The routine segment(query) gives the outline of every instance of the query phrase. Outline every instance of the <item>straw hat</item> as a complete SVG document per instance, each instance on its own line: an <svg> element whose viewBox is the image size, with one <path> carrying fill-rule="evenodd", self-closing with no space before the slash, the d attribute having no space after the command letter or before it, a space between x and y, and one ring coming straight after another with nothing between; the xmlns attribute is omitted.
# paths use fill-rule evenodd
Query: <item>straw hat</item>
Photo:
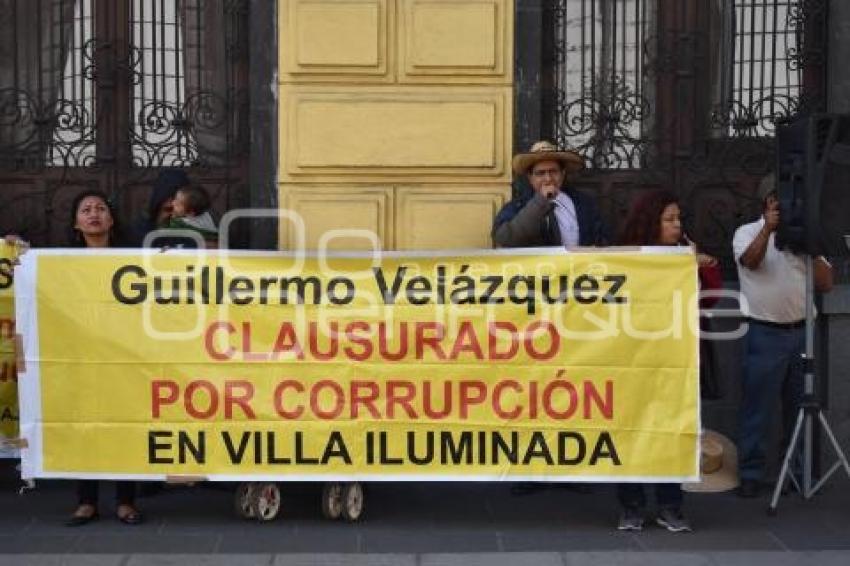
<svg viewBox="0 0 850 566"><path fill-rule="evenodd" d="M512 162L513 170L516 174L526 174L529 169L535 164L542 161L555 161L560 162L566 173L570 173L578 171L584 168L584 162L581 156L572 151L559 151L555 145L547 141L539 141L534 143L529 152L515 155Z"/></svg>
<svg viewBox="0 0 850 566"><path fill-rule="evenodd" d="M711 430L703 429L700 444L700 466L701 480L698 482L682 484L682 490L690 492L699 492L708 493L729 491L737 487L739 483L738 472L737 450L733 442L721 434Z"/></svg>

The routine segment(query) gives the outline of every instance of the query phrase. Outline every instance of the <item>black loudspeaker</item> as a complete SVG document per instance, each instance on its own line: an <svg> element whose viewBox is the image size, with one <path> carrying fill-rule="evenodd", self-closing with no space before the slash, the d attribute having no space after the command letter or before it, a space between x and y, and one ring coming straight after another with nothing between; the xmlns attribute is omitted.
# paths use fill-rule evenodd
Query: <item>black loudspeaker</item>
<svg viewBox="0 0 850 566"><path fill-rule="evenodd" d="M829 115L825 114L799 119L777 130L777 189L781 218L776 240L777 247L799 253L836 257L848 255L848 245L850 237L850 115Z"/></svg>

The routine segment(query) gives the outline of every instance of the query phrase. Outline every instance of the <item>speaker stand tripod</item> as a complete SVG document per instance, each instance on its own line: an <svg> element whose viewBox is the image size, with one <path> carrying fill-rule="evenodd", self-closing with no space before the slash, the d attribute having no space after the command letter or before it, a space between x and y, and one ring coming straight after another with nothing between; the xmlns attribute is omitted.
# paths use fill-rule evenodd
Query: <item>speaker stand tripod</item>
<svg viewBox="0 0 850 566"><path fill-rule="evenodd" d="M825 416L815 389L814 328L814 309L813 259L811 255L806 255L806 283L805 352L802 356L804 364L804 383L803 398L799 408L793 432L784 457L780 473L775 486L768 511L772 515L776 515L779 497L788 478L799 493L807 500L814 496L837 470L842 467L850 478L850 464L839 444ZM813 434L815 421L819 422L838 458L826 473L815 483L812 474L814 454ZM791 472L791 462L799 443L802 447L802 478L798 481Z"/></svg>

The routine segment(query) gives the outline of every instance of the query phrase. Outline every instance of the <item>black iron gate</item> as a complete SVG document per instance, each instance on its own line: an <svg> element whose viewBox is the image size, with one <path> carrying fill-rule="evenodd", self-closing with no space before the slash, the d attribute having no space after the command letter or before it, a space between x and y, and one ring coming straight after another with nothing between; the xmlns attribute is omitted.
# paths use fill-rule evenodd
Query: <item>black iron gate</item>
<svg viewBox="0 0 850 566"><path fill-rule="evenodd" d="M153 179L164 166L182 168L208 189L219 212L247 205L248 115L248 0L0 0L0 233L19 233L37 245L60 245L66 241L70 201L83 188L100 188L114 199L124 222L136 220L145 208Z"/></svg>
<svg viewBox="0 0 850 566"><path fill-rule="evenodd" d="M612 226L616 227L635 191L663 187L675 191L683 202L689 235L726 263L726 276L734 276L730 243L734 228L758 214L760 204L753 195L759 179L773 167L774 129L798 114L825 109L825 50L827 7L826 0L551 0L545 3L543 22L554 81L541 99L551 98L549 133L561 146L574 148L585 157L589 169L576 183L597 193Z"/></svg>

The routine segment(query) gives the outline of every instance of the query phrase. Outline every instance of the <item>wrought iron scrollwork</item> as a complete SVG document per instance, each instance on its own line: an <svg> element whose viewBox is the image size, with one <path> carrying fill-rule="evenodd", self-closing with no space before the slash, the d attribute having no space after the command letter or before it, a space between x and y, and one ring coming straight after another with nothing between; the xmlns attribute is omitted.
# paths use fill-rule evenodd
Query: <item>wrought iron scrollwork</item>
<svg viewBox="0 0 850 566"><path fill-rule="evenodd" d="M728 132L735 137L752 137L773 136L777 127L789 122L800 112L800 96L776 94L757 99L751 104L746 104L741 101L733 100L722 107L714 108L710 120L712 127Z"/></svg>
<svg viewBox="0 0 850 566"><path fill-rule="evenodd" d="M760 60L751 52L749 60L739 63L741 69L752 75L754 70L775 77L787 77L785 83L772 82L768 84L752 84L745 82L746 72L741 72L741 79L734 87L733 96L713 109L710 124L727 135L735 137L773 137L777 127L793 120L795 116L821 110L825 107L824 90L821 85L809 84L803 89L802 80L803 72L809 68L825 64L825 43L827 7L823 0L786 0L774 6L773 10L786 9L785 18L779 21L776 28L765 30L747 29L743 27L746 22L740 22L736 34L744 40L747 36L742 34L765 34L772 53L776 53L775 59L762 52ZM745 4L744 8L755 9L755 5ZM738 49L741 58L746 45ZM783 42L785 48L779 49Z"/></svg>
<svg viewBox="0 0 850 566"><path fill-rule="evenodd" d="M0 90L0 129L4 134L0 143L0 158L4 170L37 172L58 163L65 167L79 167L91 164L86 149L94 144L96 128L96 119L88 106L77 100L60 99L46 103L24 90L9 88Z"/></svg>
<svg viewBox="0 0 850 566"><path fill-rule="evenodd" d="M733 3L686 3L663 0L551 0L550 9L554 21L555 105L553 126L558 145L574 149L586 158L587 170L576 182L596 193L615 232L634 193L652 187L665 187L677 193L684 206L689 234L723 262L730 277L735 271L731 256L731 239L735 228L758 213L761 201L754 194L759 179L773 168L775 129L800 115L824 108L824 88L815 81L823 79L828 0L740 0ZM761 72L760 65L777 67L781 72ZM659 12L676 13L674 17L660 17Z"/></svg>
<svg viewBox="0 0 850 566"><path fill-rule="evenodd" d="M821 38L813 38L805 31L824 27L827 10L824 0L800 0L789 6L787 22L787 29L792 30L799 38L797 45L789 47L787 52L789 68L799 70L813 64L823 64L825 60L825 51Z"/></svg>
<svg viewBox="0 0 850 566"><path fill-rule="evenodd" d="M230 142L236 138L222 139L228 144L218 148L213 142L203 147L199 141L208 133L218 134L227 127L235 112L235 106L229 97L210 92L197 91L190 94L182 105L161 101L149 101L139 110L132 140L134 150L134 165L138 167L163 166L179 167L200 166L210 166L205 162L208 158L223 159L223 152L236 150Z"/></svg>
<svg viewBox="0 0 850 566"><path fill-rule="evenodd" d="M17 43L18 49L0 53L0 168L5 182L0 199L0 227L21 232L37 244L62 243L69 195L83 187L98 187L121 203L122 210L132 218L145 206L147 192L160 167L187 167L193 179L205 184L220 209L240 202L239 192L245 190L247 102L248 36L249 0L141 0L125 3L128 11L116 10L114 0L10 0L16 9L0 11L0 50ZM30 23L25 33L18 29L21 20ZM185 58L191 50L191 73ZM39 34L29 29L41 25Z"/></svg>
<svg viewBox="0 0 850 566"><path fill-rule="evenodd" d="M607 93L603 95L591 95L570 100L563 91L558 93L556 135L558 144L563 147L569 147L580 154L595 168L605 169L616 168L640 168L646 146L640 131L641 125L651 112L650 101L635 92L622 77L615 77L614 86L606 87Z"/></svg>
<svg viewBox="0 0 850 566"><path fill-rule="evenodd" d="M646 147L643 125L652 113L652 104L643 89L645 55L643 43L637 39L645 37L643 0L613 2L558 0L551 3L551 11L556 31L556 39L554 48L555 62L556 105L555 137L560 146L569 147L584 156L589 166L601 169L621 169L640 168L644 160ZM614 29L628 21L633 28L631 41L624 41L625 35Z"/></svg>

